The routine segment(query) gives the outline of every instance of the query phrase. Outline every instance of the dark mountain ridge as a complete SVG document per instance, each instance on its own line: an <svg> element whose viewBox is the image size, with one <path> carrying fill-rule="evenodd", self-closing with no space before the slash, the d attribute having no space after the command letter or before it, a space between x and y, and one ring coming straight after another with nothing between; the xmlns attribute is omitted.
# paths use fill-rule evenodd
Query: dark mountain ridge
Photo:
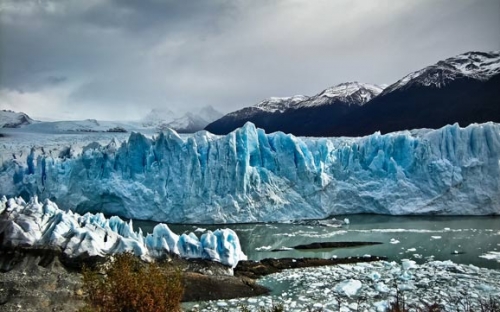
<svg viewBox="0 0 500 312"><path fill-rule="evenodd" d="M462 126L490 121L500 122L500 51L494 52L469 52L443 60L408 75L383 90L377 86L355 83L341 84L312 97L297 96L274 101L271 109L262 109L271 105L265 103L277 98L264 101L254 106L245 108L227 115L207 126L206 130L218 134L225 134L249 121L268 132L281 131L300 136L358 136L367 135L377 131L384 133L408 129L425 128L439 128L447 124L458 123Z"/></svg>

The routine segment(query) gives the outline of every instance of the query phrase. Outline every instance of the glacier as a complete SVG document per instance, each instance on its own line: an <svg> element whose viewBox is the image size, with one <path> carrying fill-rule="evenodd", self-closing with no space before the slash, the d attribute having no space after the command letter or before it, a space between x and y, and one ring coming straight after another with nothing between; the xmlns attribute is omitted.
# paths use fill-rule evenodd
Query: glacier
<svg viewBox="0 0 500 312"><path fill-rule="evenodd" d="M132 221L126 222L115 216L108 219L101 213L95 214L87 213L83 215L69 211L63 211L54 203L47 199L41 204L35 196L27 203L20 197L7 199L4 195L0 200L0 247L59 247L63 253L70 257L106 256L126 252L130 252L147 261L166 257L175 253L184 258L196 258L212 260L234 268L240 260L247 260L242 251L238 237L235 232L229 229L221 229L214 231L207 231L199 238L193 233L178 235L172 232L166 224L159 224L154 227L153 232L144 236L142 230L134 231Z"/></svg>
<svg viewBox="0 0 500 312"><path fill-rule="evenodd" d="M127 141L121 142L114 140L105 146L94 142L83 148L81 154L59 157L33 149L24 162L16 158L4 161L0 170L0 194L8 196L20 196L26 199L35 196L55 202L60 206L79 213L96 212L136 219L176 223L196 223L200 224L262 222L323 218L333 215L368 213L400 215L415 214L450 215L487 215L500 213L500 123L473 124L463 129L456 124L436 130L418 130L397 132L383 135L379 133L359 138L317 138L297 137L279 132L268 134L249 123L225 136L218 136L202 131L183 139L174 130L168 130L151 139L139 133L132 133ZM187 236L181 239L191 248L198 248L196 244L191 244L191 237Z"/></svg>

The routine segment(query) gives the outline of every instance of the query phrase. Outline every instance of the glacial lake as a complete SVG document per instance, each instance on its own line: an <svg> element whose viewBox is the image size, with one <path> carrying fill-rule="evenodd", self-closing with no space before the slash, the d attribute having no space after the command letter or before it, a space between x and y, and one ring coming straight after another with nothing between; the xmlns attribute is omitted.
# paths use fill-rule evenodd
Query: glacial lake
<svg viewBox="0 0 500 312"><path fill-rule="evenodd" d="M480 256L493 252L500 252L500 216L469 217L417 216L355 215L347 216L351 224L338 227L315 225L273 223L214 225L185 225L169 224L170 228L178 234L193 232L200 236L203 229L212 230L220 228L230 228L238 234L244 252L250 260L260 260L266 258L280 258L289 257L296 258L315 257L322 258L360 256L370 255L387 257L389 261L399 261L403 259L410 259L422 264L428 260L451 260L456 263L467 264L493 269L500 269L500 259L487 259ZM313 250L297 250L271 251L275 249L317 242L353 242L355 241L383 243L378 245L344 248ZM145 232L151 232L157 222L137 221L133 222L136 229L140 227ZM344 216L336 219L343 220Z"/></svg>

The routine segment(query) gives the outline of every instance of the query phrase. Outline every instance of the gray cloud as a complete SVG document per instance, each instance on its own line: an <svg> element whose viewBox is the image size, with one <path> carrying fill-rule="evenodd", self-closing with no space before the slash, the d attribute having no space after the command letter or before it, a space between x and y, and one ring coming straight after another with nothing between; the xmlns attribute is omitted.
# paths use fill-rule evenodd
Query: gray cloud
<svg viewBox="0 0 500 312"><path fill-rule="evenodd" d="M11 0L0 3L0 107L21 110L40 116L44 114L64 118L126 119L139 117L153 107L167 106L174 109L184 110L209 104L223 111L229 111L253 104L266 97L299 94L313 94L335 83L354 80L380 84L393 82L409 72L456 54L471 50L500 50L500 3L496 0L439 0L372 0L301 1L297 0L259 1L228 0L206 1L119 0L17 1Z"/></svg>

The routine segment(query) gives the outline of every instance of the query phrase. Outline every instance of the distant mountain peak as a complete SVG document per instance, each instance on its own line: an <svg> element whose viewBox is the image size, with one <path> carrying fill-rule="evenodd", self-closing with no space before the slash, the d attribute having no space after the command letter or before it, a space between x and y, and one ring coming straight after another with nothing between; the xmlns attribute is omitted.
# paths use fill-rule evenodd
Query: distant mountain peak
<svg viewBox="0 0 500 312"><path fill-rule="evenodd" d="M346 96L351 95L359 90L364 89L372 91L375 93L380 93L383 89L382 87L377 85L365 83L361 83L356 81L349 82L344 82L326 89L318 95L333 96Z"/></svg>
<svg viewBox="0 0 500 312"><path fill-rule="evenodd" d="M10 110L1 110L0 113L0 128L18 128L37 122L30 117L26 114L22 112L17 112Z"/></svg>
<svg viewBox="0 0 500 312"><path fill-rule="evenodd" d="M192 133L203 129L206 125L220 118L224 115L212 107L212 106L208 105L199 109L195 109L182 115L176 114L171 110L167 108L154 108L142 121L143 126L151 128L155 128L159 131L163 131L169 128L181 133Z"/></svg>
<svg viewBox="0 0 500 312"><path fill-rule="evenodd" d="M141 122L144 127L155 127L162 123L168 122L172 122L174 120L179 117L173 111L166 107L156 107L151 110L146 116L141 119Z"/></svg>

